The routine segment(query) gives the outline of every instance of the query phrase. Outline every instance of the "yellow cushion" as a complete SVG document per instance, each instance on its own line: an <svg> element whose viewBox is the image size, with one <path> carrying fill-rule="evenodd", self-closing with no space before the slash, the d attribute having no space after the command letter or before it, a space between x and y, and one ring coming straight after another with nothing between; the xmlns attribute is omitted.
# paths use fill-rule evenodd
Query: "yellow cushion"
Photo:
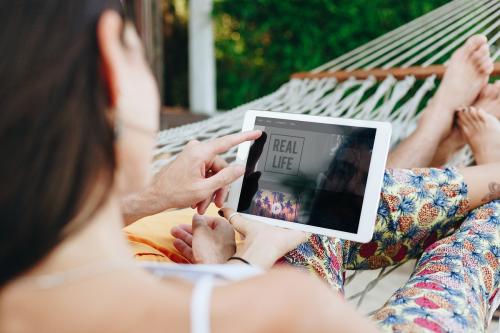
<svg viewBox="0 0 500 333"><path fill-rule="evenodd" d="M172 227L182 224L191 224L192 217L195 213L195 210L188 208L189 209L173 210L167 211L151 216L142 219L124 228L125 232L133 251L135 258L140 260L166 262L185 263L190 263L173 245L174 237L169 233ZM213 216L217 216L218 209L215 205L211 205L208 209L206 215Z"/></svg>

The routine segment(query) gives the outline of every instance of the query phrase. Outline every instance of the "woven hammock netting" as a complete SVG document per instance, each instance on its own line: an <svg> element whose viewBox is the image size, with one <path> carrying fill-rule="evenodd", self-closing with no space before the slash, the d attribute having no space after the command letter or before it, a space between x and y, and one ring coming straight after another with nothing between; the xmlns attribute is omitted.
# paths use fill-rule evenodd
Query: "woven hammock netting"
<svg viewBox="0 0 500 333"><path fill-rule="evenodd" d="M293 79L284 84L275 92L226 112L220 113L207 120L163 131L158 134L153 171L157 170L170 162L189 140L207 140L240 131L244 114L248 109L259 110L385 121L390 121L393 126L393 145L404 138L414 130L419 113L433 94L439 82L434 74L423 79L407 76L399 80L390 75L381 81L372 77L361 80L354 78L339 82L334 77ZM474 34L485 34L488 38L492 57L496 62L500 56L500 0L454 0L419 18L311 71L312 73L360 70L402 68L418 66L425 67L437 64L445 64L452 53ZM408 267L394 267L368 272L362 271L348 272L346 292L347 298L369 313L381 306L390 295L374 297L370 295L391 276L392 291L403 284L408 277ZM449 165L462 166L472 163L472 156L468 148L464 148L449 161ZM232 149L222 156L230 162L234 159L236 150ZM370 309L362 304L369 299ZM394 274L399 270L403 270L405 274ZM396 281L394 275L404 276Z"/></svg>

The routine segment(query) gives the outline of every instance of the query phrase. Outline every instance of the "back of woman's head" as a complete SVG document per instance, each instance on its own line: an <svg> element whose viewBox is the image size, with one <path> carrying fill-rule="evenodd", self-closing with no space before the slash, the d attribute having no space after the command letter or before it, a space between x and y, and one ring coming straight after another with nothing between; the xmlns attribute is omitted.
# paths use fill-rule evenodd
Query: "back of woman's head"
<svg viewBox="0 0 500 333"><path fill-rule="evenodd" d="M115 165L114 146L114 133L106 110L109 104L101 66L96 35L96 23L101 13L108 8L120 10L119 0L49 0L39 1L17 0L0 2L0 51L0 208L0 287L38 262L45 256L82 220L88 219L104 202L112 185Z"/></svg>

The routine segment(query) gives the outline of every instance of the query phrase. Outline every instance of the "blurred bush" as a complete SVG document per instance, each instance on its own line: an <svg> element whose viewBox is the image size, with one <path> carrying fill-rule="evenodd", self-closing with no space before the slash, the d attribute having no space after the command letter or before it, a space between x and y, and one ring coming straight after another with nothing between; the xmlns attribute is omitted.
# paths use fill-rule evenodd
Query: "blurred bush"
<svg viewBox="0 0 500 333"><path fill-rule="evenodd" d="M448 0L214 0L214 18L217 67L217 103L219 109L228 109L270 93L288 80L290 74L295 72L309 70L334 58L444 4ZM187 89L186 76L187 68L167 63L166 68L174 66L175 76L165 79L166 90L172 89L167 82L176 82L175 75L179 77L179 83ZM175 95L166 91L167 103L173 105L187 105L187 90L175 89ZM182 44L177 41L171 47L167 39L166 44L166 57L175 58L171 53L186 52L178 48ZM171 6L170 11L183 10L179 3L186 7L186 1L173 0L177 7ZM185 33L179 24L183 20L176 20L177 29Z"/></svg>
<svg viewBox="0 0 500 333"><path fill-rule="evenodd" d="M188 107L188 27L187 0L163 0L163 5L164 53L164 89L163 93L164 99L164 104L168 106L175 106Z"/></svg>

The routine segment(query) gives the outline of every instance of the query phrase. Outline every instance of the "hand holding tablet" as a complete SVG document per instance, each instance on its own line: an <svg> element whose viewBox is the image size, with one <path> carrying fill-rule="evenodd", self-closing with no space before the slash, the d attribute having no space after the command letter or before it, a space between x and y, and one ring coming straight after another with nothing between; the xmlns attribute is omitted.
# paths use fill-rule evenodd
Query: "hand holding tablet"
<svg viewBox="0 0 500 333"><path fill-rule="evenodd" d="M309 234L299 230L287 229L265 225L265 224L256 223L250 219L244 218L241 213L236 212L230 208L222 208L220 212L225 216L234 229L244 236L245 241L238 246L236 253L232 256L242 258L249 263L264 269L268 269L272 267L278 259L294 249L300 244L307 241Z"/></svg>
<svg viewBox="0 0 500 333"><path fill-rule="evenodd" d="M263 130L263 135L252 143L244 142L238 148L237 161L246 165L245 175L232 185L227 205L249 220L265 222L272 225L351 240L365 242L371 239L377 211L384 170L390 143L391 127L388 123L259 111L248 111L245 116L243 130Z"/></svg>

